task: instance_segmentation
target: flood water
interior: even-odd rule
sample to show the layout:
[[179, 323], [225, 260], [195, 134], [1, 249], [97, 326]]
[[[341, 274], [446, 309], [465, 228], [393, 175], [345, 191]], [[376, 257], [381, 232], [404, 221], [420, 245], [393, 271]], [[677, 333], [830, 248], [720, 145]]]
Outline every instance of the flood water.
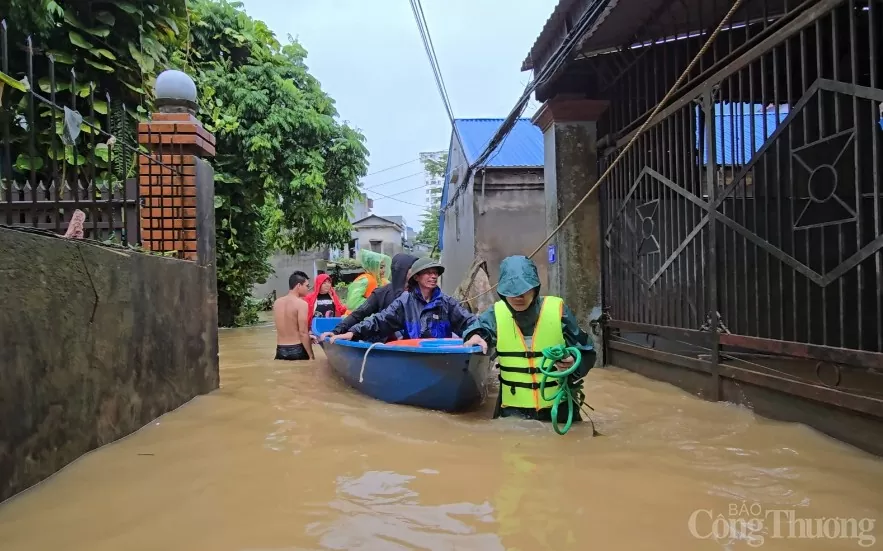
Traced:
[[492, 402], [476, 413], [451, 415], [380, 403], [355, 392], [333, 377], [324, 361], [293, 363], [272, 361], [275, 342], [272, 326], [221, 331], [222, 389], [193, 401], [129, 437], [86, 456], [51, 479], [0, 506], [0, 550], [108, 551], [137, 550], [287, 551], [292, 550], [587, 550], [844, 549], [883, 548], [883, 469], [883, 461], [833, 441], [805, 427], [762, 420], [740, 407], [706, 402], [664, 384], [618, 369], [593, 369], [585, 384], [599, 437], [587, 423], [560, 437], [538, 421], [491, 420]]

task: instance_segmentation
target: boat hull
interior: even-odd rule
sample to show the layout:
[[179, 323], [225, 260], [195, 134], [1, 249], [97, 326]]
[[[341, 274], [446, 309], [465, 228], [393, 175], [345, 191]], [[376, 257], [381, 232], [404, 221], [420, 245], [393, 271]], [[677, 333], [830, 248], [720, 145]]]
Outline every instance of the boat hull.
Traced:
[[[326, 340], [321, 344], [332, 370], [348, 384], [368, 396], [392, 404], [407, 405], [448, 412], [467, 411], [480, 405], [486, 397], [490, 363], [477, 347], [464, 347], [461, 339], [425, 339], [406, 343], [376, 344], [360, 342], [339, 341], [333, 344]], [[325, 324], [336, 325], [340, 320], [327, 319], [314, 322], [314, 335], [327, 331]]]

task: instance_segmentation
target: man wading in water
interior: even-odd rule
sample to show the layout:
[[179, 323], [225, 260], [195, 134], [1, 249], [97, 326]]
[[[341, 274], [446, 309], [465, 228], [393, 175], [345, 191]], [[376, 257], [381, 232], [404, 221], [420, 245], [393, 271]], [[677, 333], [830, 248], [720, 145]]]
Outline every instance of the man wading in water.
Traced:
[[273, 308], [277, 337], [276, 360], [308, 360], [314, 358], [308, 322], [309, 314], [309, 306], [303, 298], [310, 293], [309, 284], [309, 278], [303, 271], [296, 271], [289, 278], [289, 293], [275, 301]]

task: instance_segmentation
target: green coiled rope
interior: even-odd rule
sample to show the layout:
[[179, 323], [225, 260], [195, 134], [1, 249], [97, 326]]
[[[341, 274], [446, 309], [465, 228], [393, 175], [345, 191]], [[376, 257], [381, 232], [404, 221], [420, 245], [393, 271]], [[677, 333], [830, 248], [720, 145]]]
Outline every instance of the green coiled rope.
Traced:
[[[568, 347], [561, 345], [557, 345], [543, 349], [542, 353], [543, 357], [538, 369], [542, 374], [540, 385], [540, 392], [543, 400], [554, 402], [551, 409], [551, 420], [554, 431], [560, 435], [566, 434], [572, 426], [574, 410], [583, 404], [585, 396], [582, 390], [582, 379], [571, 381], [569, 377], [579, 369], [582, 360], [581, 351], [575, 347]], [[563, 400], [567, 401], [568, 412], [567, 421], [563, 429], [559, 429], [558, 418], [558, 409]], [[570, 356], [574, 356], [574, 364], [566, 370], [559, 370], [555, 367], [555, 363]], [[558, 380], [557, 391], [553, 397], [547, 397], [545, 392], [548, 379]]]

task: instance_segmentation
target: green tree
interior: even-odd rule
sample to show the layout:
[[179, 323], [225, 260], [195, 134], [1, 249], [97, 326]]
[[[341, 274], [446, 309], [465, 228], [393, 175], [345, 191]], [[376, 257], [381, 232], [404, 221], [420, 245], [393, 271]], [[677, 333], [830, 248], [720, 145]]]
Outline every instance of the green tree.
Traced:
[[247, 308], [252, 286], [265, 280], [271, 270], [268, 260], [275, 249], [292, 252], [323, 246], [341, 246], [349, 240], [348, 204], [358, 196], [358, 180], [367, 173], [367, 153], [361, 133], [338, 121], [334, 103], [307, 70], [305, 49], [290, 37], [287, 44], [282, 45], [264, 23], [245, 15], [240, 2], [198, 0], [190, 2], [191, 44], [177, 56], [178, 62], [194, 76], [199, 90], [202, 122], [216, 135], [215, 181], [218, 260], [219, 322], [225, 326], [254, 322], [257, 309]]
[[[435, 248], [439, 240], [439, 220], [441, 204], [434, 205], [425, 213], [421, 216], [422, 227], [416, 238], [416, 242]], [[439, 152], [438, 156], [428, 155], [421, 155], [421, 159], [423, 163], [425, 172], [432, 176], [443, 181], [446, 169], [448, 157], [448, 152]], [[436, 191], [440, 197], [442, 186], [438, 186], [429, 189]]]
[[[0, 73], [0, 124], [6, 123], [12, 132], [11, 147], [18, 179], [34, 166], [45, 173], [54, 159], [64, 168], [76, 164], [81, 177], [117, 184], [137, 173], [135, 155], [123, 146], [136, 142], [135, 124], [153, 111], [153, 90], [157, 72], [172, 65], [193, 75], [200, 93], [200, 119], [217, 137], [216, 175], [219, 317], [224, 326], [253, 322], [257, 311], [248, 307], [251, 289], [270, 273], [269, 257], [275, 249], [291, 252], [322, 246], [340, 246], [349, 239], [348, 205], [358, 194], [358, 181], [366, 172], [368, 154], [362, 134], [338, 120], [333, 100], [324, 93], [305, 65], [306, 52], [295, 40], [282, 45], [264, 23], [248, 17], [240, 3], [221, 0], [157, 0], [150, 2], [63, 0], [0, 0], [0, 14], [8, 14], [10, 54], [9, 74]], [[88, 122], [115, 135], [115, 143], [96, 138], [85, 123], [76, 149], [60, 146], [61, 122], [53, 124], [50, 107], [40, 102], [36, 119], [38, 155], [31, 159], [21, 117], [26, 111], [28, 86], [38, 87], [45, 97], [50, 95], [48, 60], [44, 54], [52, 54], [55, 62], [57, 104], [75, 105]], [[26, 79], [25, 37], [32, 36], [35, 49], [33, 83]]]

